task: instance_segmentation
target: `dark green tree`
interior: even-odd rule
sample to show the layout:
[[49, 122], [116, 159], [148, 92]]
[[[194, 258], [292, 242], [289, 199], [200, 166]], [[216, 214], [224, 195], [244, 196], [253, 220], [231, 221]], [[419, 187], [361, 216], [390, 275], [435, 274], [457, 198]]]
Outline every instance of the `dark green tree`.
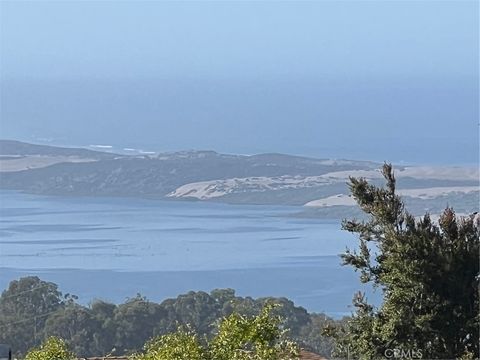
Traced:
[[221, 316], [219, 303], [207, 293], [202, 291], [194, 292], [192, 291], [186, 294], [178, 296], [175, 302], [175, 306], [174, 307], [178, 323], [183, 324], [188, 324], [192, 329], [198, 333], [204, 334], [210, 332], [212, 329], [212, 325], [215, 320]]
[[95, 353], [91, 353], [90, 355], [105, 355], [114, 352], [115, 346], [116, 325], [114, 319], [114, 315], [118, 305], [99, 300], [95, 300], [91, 305], [91, 312], [98, 326], [93, 335], [93, 341], [95, 348]]
[[[24, 278], [13, 281], [0, 299], [0, 342], [10, 344], [21, 359], [31, 347], [38, 345], [49, 336], [57, 336], [63, 338], [67, 346], [79, 356], [123, 355], [140, 351], [143, 344], [151, 337], [165, 335], [186, 327], [195, 332], [201, 341], [211, 341], [215, 336], [220, 319], [228, 317], [233, 313], [249, 318], [256, 317], [267, 303], [275, 303], [283, 305], [272, 309], [272, 315], [286, 319], [282, 325], [290, 329], [289, 337], [304, 347], [329, 357], [329, 346], [319, 334], [321, 323], [309, 321], [315, 316], [320, 316], [327, 321], [326, 316], [309, 314], [302, 308], [284, 298], [264, 298], [256, 299], [236, 296], [233, 289], [214, 289], [210, 294], [203, 292], [190, 292], [172, 299], [168, 299], [159, 304], [138, 296], [118, 305], [98, 300], [93, 301], [89, 306], [78, 304], [75, 296], [66, 295], [62, 296], [55, 284], [44, 282], [37, 278]], [[36, 329], [34, 327], [36, 315]]]
[[331, 333], [337, 338], [336, 356], [366, 359], [383, 358], [387, 352], [414, 353], [422, 358], [439, 359], [466, 358], [479, 356], [479, 247], [479, 230], [472, 217], [457, 218], [452, 209], [447, 208], [435, 224], [428, 214], [418, 220], [404, 208], [402, 200], [395, 192], [396, 182], [391, 164], [384, 164], [383, 171], [386, 187], [378, 187], [370, 184], [363, 178], [350, 178], [350, 190], [360, 208], [369, 218], [364, 221], [352, 220], [344, 221], [343, 228], [359, 236], [359, 249], [355, 251], [348, 250], [342, 255], [343, 263], [351, 266], [360, 273], [362, 283], [371, 283], [383, 292], [383, 304], [377, 308], [370, 305], [362, 294], [357, 294], [353, 301], [357, 311], [346, 326]]
[[116, 332], [115, 339], [115, 344], [116, 354], [123, 355], [127, 353], [131, 353], [142, 347], [145, 341], [155, 335], [154, 330], [156, 326], [160, 321], [163, 316], [164, 312], [162, 308], [159, 304], [150, 301], [138, 294], [135, 298], [131, 299], [117, 307], [115, 311], [114, 318]]
[[37, 276], [23, 278], [11, 282], [9, 286], [0, 296], [0, 342], [9, 343], [16, 353], [23, 352], [32, 347], [39, 345], [43, 338], [43, 334], [42, 330], [48, 316], [64, 306], [64, 300], [56, 284], [40, 280]]
[[79, 356], [85, 357], [93, 353], [98, 353], [94, 340], [94, 333], [102, 324], [94, 318], [90, 309], [72, 302], [63, 308], [58, 310], [49, 317], [45, 323], [43, 331], [47, 337], [53, 336], [64, 339], [72, 351]]

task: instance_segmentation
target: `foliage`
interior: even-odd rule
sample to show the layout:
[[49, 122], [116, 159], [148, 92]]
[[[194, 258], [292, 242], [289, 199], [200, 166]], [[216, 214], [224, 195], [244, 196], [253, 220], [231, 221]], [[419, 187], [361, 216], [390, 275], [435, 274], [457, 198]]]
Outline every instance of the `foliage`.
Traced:
[[330, 327], [334, 327], [341, 326], [345, 320], [338, 320], [336, 321], [323, 314], [310, 314], [310, 321], [309, 325], [300, 327], [299, 333], [295, 336], [295, 340], [302, 344], [302, 348], [330, 357], [332, 349], [334, 345], [334, 338], [323, 335], [323, 329]]
[[197, 336], [190, 331], [182, 330], [178, 330], [177, 332], [160, 336], [157, 337], [147, 342], [144, 348], [145, 352], [142, 354], [137, 354], [131, 357], [133, 360], [205, 360], [206, 356], [205, 351], [202, 347], [197, 339]]
[[259, 315], [254, 317], [243, 316], [236, 313], [230, 315], [221, 322], [218, 333], [212, 341], [210, 345], [211, 358], [215, 360], [274, 360], [281, 359], [286, 360], [298, 358], [298, 350], [293, 342], [282, 339], [284, 332], [280, 329], [281, 317], [272, 315], [273, 305], [269, 304], [264, 307]]
[[34, 349], [27, 353], [25, 360], [71, 360], [76, 359], [75, 354], [68, 350], [66, 343], [62, 340], [56, 337], [50, 337], [38, 348]]
[[75, 303], [70, 303], [49, 316], [45, 323], [43, 333], [51, 336], [55, 336], [64, 339], [69, 339], [69, 343], [72, 350], [76, 353], [82, 353], [94, 351], [94, 341], [93, 336], [100, 322], [94, 320], [92, 313], [85, 308]]
[[363, 294], [357, 294], [354, 299], [355, 314], [344, 327], [327, 329], [327, 333], [335, 337], [337, 341], [335, 356], [368, 359], [384, 357], [387, 351], [394, 350], [420, 354], [422, 358], [451, 358], [479, 356], [479, 294], [478, 290], [479, 268], [479, 230], [471, 217], [457, 218], [453, 210], [447, 207], [436, 226], [428, 214], [417, 221], [405, 208], [402, 200], [395, 194], [396, 182], [391, 165], [386, 164], [383, 168], [383, 174], [386, 180], [386, 187], [377, 187], [368, 183], [365, 179], [350, 178], [350, 189], [359, 206], [369, 217], [364, 221], [350, 220], [343, 223], [344, 229], [359, 235], [359, 251], [347, 250], [342, 256], [343, 262], [360, 272], [360, 280], [364, 283], [370, 283], [383, 291], [383, 305], [377, 309], [369, 305]]
[[47, 317], [62, 307], [67, 302], [61, 295], [56, 284], [40, 280], [38, 277], [26, 277], [19, 280], [12, 281], [7, 289], [3, 291], [0, 300], [0, 343], [8, 343], [14, 349], [21, 349], [25, 350], [37, 345], [42, 337], [42, 330], [45, 325]]
[[202, 346], [194, 332], [182, 330], [157, 337], [147, 343], [143, 354], [133, 356], [131, 360], [266, 360], [288, 360], [298, 358], [298, 349], [294, 343], [284, 339], [284, 331], [280, 329], [281, 318], [272, 314], [273, 305], [266, 305], [258, 316], [251, 317], [234, 313], [223, 319], [218, 328], [218, 332], [213, 339]]
[[280, 316], [284, 321], [283, 326], [290, 329], [289, 337], [304, 348], [329, 356], [332, 344], [328, 338], [320, 335], [322, 327], [333, 320], [322, 314], [310, 314], [304, 309], [285, 298], [263, 298], [237, 297], [233, 289], [216, 289], [209, 294], [205, 292], [192, 292], [158, 303], [153, 302], [139, 295], [118, 305], [95, 299], [88, 307], [78, 304], [75, 296], [69, 295], [63, 296], [55, 284], [43, 281], [36, 277], [27, 277], [12, 282], [0, 297], [0, 343], [9, 343], [18, 357], [23, 357], [27, 350], [38, 345], [50, 336], [57, 336], [65, 340], [66, 344], [80, 357], [131, 354], [139, 352], [148, 339], [175, 332], [186, 326], [201, 339], [211, 340], [218, 334], [216, 325], [220, 320], [236, 313], [246, 319], [258, 315], [266, 304], [273, 302], [282, 305], [271, 309], [272, 316]]
[[115, 342], [114, 347], [122, 354], [128, 353], [130, 350], [137, 349], [142, 347], [146, 339], [150, 338], [154, 334], [154, 330], [156, 326], [160, 321], [163, 316], [163, 310], [160, 305], [150, 301], [138, 294], [136, 297], [127, 301], [126, 303], [119, 305], [114, 313], [115, 335]]

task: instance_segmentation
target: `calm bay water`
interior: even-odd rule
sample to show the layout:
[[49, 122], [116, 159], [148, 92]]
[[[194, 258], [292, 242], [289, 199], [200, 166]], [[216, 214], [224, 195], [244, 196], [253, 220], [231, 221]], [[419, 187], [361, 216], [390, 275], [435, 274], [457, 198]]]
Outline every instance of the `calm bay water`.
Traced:
[[73, 198], [41, 196], [2, 191], [0, 195], [1, 202], [0, 245], [0, 287], [5, 288], [12, 279], [27, 275], [36, 275], [59, 284], [62, 291], [78, 294], [82, 303], [98, 298], [119, 302], [140, 292], [156, 302], [192, 290], [210, 291], [215, 288], [233, 287], [241, 296], [285, 296], [311, 311], [323, 311], [335, 316], [347, 314], [353, 293], [360, 289], [358, 278], [350, 269], [341, 267], [338, 255], [348, 246], [354, 246], [355, 238], [340, 229], [340, 222], [293, 218], [289, 216], [300, 209], [293, 207], [271, 206], [243, 206], [198, 202], [153, 201], [125, 198]]

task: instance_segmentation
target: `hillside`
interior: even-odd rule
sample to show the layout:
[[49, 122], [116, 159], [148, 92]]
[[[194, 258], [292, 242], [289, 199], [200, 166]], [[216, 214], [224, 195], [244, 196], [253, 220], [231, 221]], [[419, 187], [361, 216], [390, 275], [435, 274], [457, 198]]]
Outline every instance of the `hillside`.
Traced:
[[70, 163], [88, 162], [101, 160], [112, 159], [119, 156], [115, 154], [81, 148], [59, 147], [52, 146], [31, 144], [13, 140], [0, 140], [0, 172], [10, 172], [26, 170], [44, 167], [59, 163]]
[[[0, 145], [0, 188], [38, 194], [78, 196], [122, 196], [174, 200], [214, 201], [242, 204], [270, 204], [305, 205], [306, 216], [350, 213], [354, 208], [354, 202], [348, 196], [347, 182], [349, 176], [365, 177], [374, 183], [381, 182], [380, 163], [366, 161], [320, 159], [280, 154], [236, 155], [219, 154], [213, 151], [187, 151], [149, 155], [120, 155], [84, 149], [66, 148], [29, 144], [13, 141], [1, 140]], [[418, 212], [428, 211], [435, 212], [447, 205], [458, 205], [458, 212], [472, 212], [476, 210], [479, 195], [478, 184], [479, 168], [455, 167], [414, 167], [396, 166], [399, 191]]]

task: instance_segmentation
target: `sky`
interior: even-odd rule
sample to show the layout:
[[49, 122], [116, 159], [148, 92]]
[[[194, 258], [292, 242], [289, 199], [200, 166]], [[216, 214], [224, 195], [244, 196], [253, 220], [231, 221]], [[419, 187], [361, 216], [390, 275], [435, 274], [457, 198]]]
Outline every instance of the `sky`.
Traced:
[[190, 2], [140, 1], [0, 1], [0, 137], [42, 143], [83, 146], [101, 144], [155, 151], [172, 151], [186, 149], [208, 149], [230, 153], [279, 152], [312, 156], [417, 163], [478, 164], [479, 119], [478, 50], [479, 5], [477, 1], [383, 1], [235, 1]]

